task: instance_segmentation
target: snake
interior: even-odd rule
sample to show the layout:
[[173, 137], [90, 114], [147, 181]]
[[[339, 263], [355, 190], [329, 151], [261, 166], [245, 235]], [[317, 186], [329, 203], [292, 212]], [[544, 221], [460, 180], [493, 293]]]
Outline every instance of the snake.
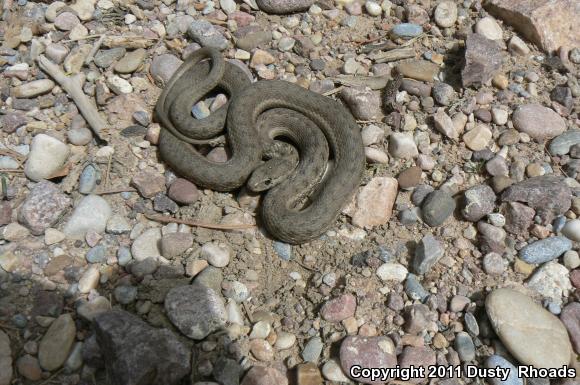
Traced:
[[[218, 50], [206, 46], [190, 54], [167, 82], [155, 106], [155, 116], [161, 127], [158, 143], [159, 155], [175, 173], [202, 187], [217, 191], [233, 191], [245, 185], [251, 189], [264, 192], [260, 207], [260, 218], [265, 229], [274, 239], [291, 244], [301, 244], [320, 237], [333, 226], [343, 207], [349, 203], [360, 185], [364, 173], [365, 159], [360, 129], [351, 113], [342, 103], [289, 82], [280, 80], [261, 80], [253, 83], [244, 70], [236, 64], [224, 59]], [[215, 89], [228, 94], [228, 101], [205, 118], [197, 119], [191, 115], [192, 107]], [[224, 162], [216, 162], [209, 159], [199, 150], [199, 145], [207, 145], [218, 135], [224, 135], [229, 151], [229, 158]], [[289, 146], [293, 147], [294, 151], [279, 151]]]

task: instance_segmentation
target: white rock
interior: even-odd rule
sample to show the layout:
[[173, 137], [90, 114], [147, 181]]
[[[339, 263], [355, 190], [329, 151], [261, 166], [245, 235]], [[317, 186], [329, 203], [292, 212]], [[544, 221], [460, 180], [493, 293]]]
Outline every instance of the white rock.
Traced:
[[580, 265], [580, 257], [577, 251], [573, 250], [569, 250], [564, 254], [563, 258], [564, 266], [568, 269], [572, 270], [578, 268]]
[[475, 32], [491, 40], [503, 40], [503, 32], [500, 26], [494, 18], [488, 16], [481, 19], [476, 23], [475, 28]]
[[492, 118], [494, 123], [498, 125], [504, 125], [507, 123], [509, 114], [508, 111], [502, 108], [494, 107], [491, 112], [492, 112]]
[[412, 136], [408, 134], [402, 133], [394, 133], [389, 136], [389, 143], [388, 148], [389, 152], [392, 156], [396, 158], [409, 159], [416, 157], [418, 154], [418, 150]]
[[116, 75], [112, 75], [107, 78], [107, 82], [109, 86], [115, 93], [120, 94], [127, 94], [132, 92], [133, 88], [131, 84], [126, 80]]
[[68, 37], [72, 40], [78, 40], [88, 36], [89, 32], [87, 28], [83, 25], [81, 24], [76, 24], [70, 32]]
[[386, 282], [391, 282], [393, 281], [398, 283], [402, 282], [407, 278], [408, 271], [406, 267], [398, 263], [385, 263], [378, 268], [376, 273], [378, 277], [382, 280]]
[[129, 25], [133, 23], [137, 20], [137, 17], [135, 15], [131, 14], [126, 14], [124, 18], [124, 21], [126, 25]]
[[221, 9], [228, 15], [236, 11], [236, 5], [235, 1], [231, 0], [221, 0], [219, 1]]
[[452, 1], [443, 1], [437, 5], [434, 14], [434, 20], [438, 26], [444, 28], [448, 28], [453, 26], [457, 20], [458, 14], [457, 5]]
[[228, 321], [230, 323], [239, 325], [243, 326], [244, 324], [244, 317], [239, 307], [236, 302], [230, 299], [225, 307]]
[[365, 147], [364, 150], [365, 156], [368, 163], [373, 163], [386, 164], [389, 162], [389, 158], [387, 154], [383, 151], [382, 150], [370, 147]]
[[131, 247], [131, 252], [134, 259], [138, 261], [142, 261], [150, 257], [156, 258], [162, 255], [160, 244], [162, 236], [161, 230], [158, 228], [151, 228], [142, 233], [133, 243]]
[[508, 44], [508, 47], [509, 51], [518, 55], [524, 56], [530, 53], [530, 50], [526, 43], [520, 38], [518, 36], [514, 35], [510, 40]]
[[335, 359], [331, 359], [325, 363], [322, 368], [322, 374], [324, 378], [330, 381], [340, 383], [351, 383], [350, 379], [346, 376], [342, 370], [340, 363]]
[[203, 245], [201, 249], [201, 258], [205, 259], [213, 266], [217, 267], [222, 268], [228, 265], [233, 251], [231, 247], [227, 244], [223, 243], [210, 242]]
[[385, 134], [384, 129], [379, 127], [375, 125], [369, 125], [364, 128], [361, 133], [362, 138], [364, 146], [368, 146], [374, 144], [380, 143], [383, 139]]
[[88, 195], [82, 199], [78, 205], [75, 208], [71, 216], [63, 228], [63, 231], [69, 239], [83, 239], [89, 230], [93, 231], [97, 233], [101, 233], [105, 231], [106, 225], [108, 220], [111, 215], [111, 209], [109, 203], [101, 197], [96, 195]]
[[70, 6], [77, 14], [80, 20], [87, 21], [92, 19], [95, 8], [95, 0], [76, 0], [76, 2]]
[[580, 220], [578, 219], [573, 219], [575, 220], [571, 220], [566, 223], [562, 230], [562, 234], [573, 241], [580, 242]]
[[45, 16], [46, 20], [51, 23], [52, 23], [56, 20], [57, 13], [60, 9], [66, 6], [65, 2], [59, 1], [55, 1], [50, 3], [46, 9]]
[[57, 230], [52, 228], [49, 228], [45, 230], [44, 238], [45, 236], [44, 241], [46, 245], [50, 245], [61, 242], [62, 241], [66, 238], [66, 235], [60, 231]]
[[249, 338], [252, 339], [266, 339], [270, 333], [271, 331], [271, 326], [269, 322], [265, 321], [260, 321], [255, 324], [254, 325], [250, 334]]
[[96, 264], [90, 266], [83, 274], [80, 279], [78, 285], [79, 292], [84, 294], [89, 293], [92, 289], [96, 289], [98, 285], [100, 277], [99, 266]]
[[278, 333], [277, 338], [275, 345], [274, 345], [276, 349], [281, 350], [283, 350], [291, 348], [296, 342], [296, 337], [294, 334], [282, 331]]
[[445, 135], [446, 137], [454, 139], [458, 139], [458, 134], [456, 130], [455, 131], [455, 126], [450, 116], [446, 114], [443, 108], [439, 108], [434, 116], [433, 116], [435, 128], [441, 133]]
[[479, 151], [485, 149], [492, 137], [492, 133], [488, 126], [484, 124], [478, 124], [477, 126], [463, 135], [463, 140], [468, 148], [474, 151]]
[[24, 168], [24, 172], [27, 177], [34, 181], [39, 181], [42, 179], [46, 179], [56, 172], [60, 170], [68, 158], [70, 150], [68, 146], [60, 141], [50, 136], [43, 134], [38, 134], [33, 138], [29, 155]]
[[380, 16], [382, 13], [382, 6], [377, 3], [373, 1], [367, 1], [365, 4], [365, 8], [370, 16]]
[[539, 267], [528, 281], [527, 286], [540, 294], [544, 297], [549, 299], [556, 304], [561, 305], [564, 296], [568, 296], [572, 288], [568, 270], [562, 265], [554, 261], [552, 261]]

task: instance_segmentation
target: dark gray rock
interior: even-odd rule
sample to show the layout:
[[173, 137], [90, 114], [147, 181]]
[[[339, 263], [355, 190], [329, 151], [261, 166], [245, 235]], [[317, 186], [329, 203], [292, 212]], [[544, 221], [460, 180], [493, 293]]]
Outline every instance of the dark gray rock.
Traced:
[[506, 247], [505, 242], [506, 236], [506, 232], [501, 228], [494, 226], [483, 221], [479, 221], [477, 225], [477, 229], [479, 234], [480, 251], [486, 254], [490, 252], [494, 252], [502, 255]]
[[580, 143], [580, 130], [569, 130], [558, 136], [553, 139], [548, 147], [550, 154], [555, 155], [563, 155], [568, 154], [572, 146]]
[[465, 219], [472, 222], [476, 222], [494, 210], [495, 204], [496, 196], [492, 188], [487, 185], [477, 185], [465, 191], [464, 196], [464, 206], [462, 210], [462, 213]]
[[216, 381], [222, 385], [239, 385], [241, 376], [244, 372], [242, 367], [234, 360], [222, 357], [220, 357], [214, 365], [213, 370], [213, 376]]
[[456, 206], [455, 200], [453, 198], [448, 192], [437, 190], [429, 194], [424, 200], [421, 208], [424, 222], [429, 226], [434, 227], [442, 225], [449, 216], [451, 216]]
[[429, 292], [426, 291], [419, 281], [416, 275], [409, 273], [405, 281], [405, 291], [407, 295], [411, 298], [415, 300], [425, 301], [429, 296]]
[[523, 385], [523, 379], [518, 377], [518, 372], [515, 366], [508, 361], [504, 358], [498, 355], [493, 355], [488, 357], [484, 365], [488, 368], [494, 368], [498, 367], [510, 370], [507, 380], [503, 381], [499, 378], [492, 378], [489, 380], [492, 385]]
[[554, 236], [534, 242], [522, 248], [519, 252], [519, 257], [524, 261], [531, 264], [539, 264], [547, 262], [557, 258], [572, 248], [572, 241], [565, 237], [561, 236]]
[[415, 251], [415, 256], [413, 262], [413, 268], [415, 273], [420, 274], [424, 274], [436, 264], [439, 259], [443, 256], [444, 252], [442, 244], [434, 237], [430, 233], [419, 242]]
[[496, 42], [474, 33], [468, 36], [466, 40], [465, 64], [461, 74], [463, 86], [466, 87], [472, 85], [481, 85], [489, 82], [494, 75], [500, 70], [503, 58], [501, 46]]
[[176, 384], [190, 372], [190, 364], [191, 356], [190, 349], [182, 343], [178, 339], [172, 332], [166, 329], [155, 329], [137, 317], [127, 312], [118, 309], [98, 315], [95, 319], [96, 338], [102, 354], [107, 372], [109, 383], [113, 385], [141, 385]]
[[471, 337], [468, 333], [464, 332], [459, 332], [456, 336], [454, 344], [455, 349], [459, 355], [460, 359], [464, 362], [468, 362], [474, 360], [475, 356], [475, 348], [474, 343]]
[[284, 14], [298, 12], [306, 10], [314, 3], [314, 0], [257, 0], [256, 2], [259, 8], [263, 11], [267, 13], [276, 14]]

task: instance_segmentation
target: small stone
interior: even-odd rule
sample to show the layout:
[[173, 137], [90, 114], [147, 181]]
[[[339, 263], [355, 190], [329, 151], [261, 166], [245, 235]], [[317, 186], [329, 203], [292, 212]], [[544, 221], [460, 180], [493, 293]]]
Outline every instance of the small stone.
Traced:
[[63, 314], [56, 319], [50, 326], [48, 330], [41, 340], [39, 346], [39, 361], [42, 368], [49, 371], [53, 371], [61, 367], [65, 362], [71, 350], [75, 340], [76, 328], [74, 321], [70, 314]]
[[493, 40], [503, 40], [503, 31], [502, 29], [494, 18], [488, 16], [481, 19], [476, 23], [475, 28], [475, 32], [483, 36], [488, 39]]
[[322, 352], [323, 346], [322, 340], [318, 337], [313, 337], [306, 343], [302, 351], [301, 355], [305, 362], [310, 362], [317, 363]]
[[458, 16], [458, 12], [457, 5], [452, 1], [443, 1], [436, 6], [434, 13], [434, 20], [438, 26], [444, 28], [448, 28], [454, 26]]
[[81, 22], [74, 13], [70, 12], [63, 12], [57, 15], [54, 21], [55, 27], [61, 30], [65, 31], [69, 31], [73, 29], [77, 25]]
[[376, 91], [364, 88], [346, 87], [340, 92], [340, 96], [349, 107], [355, 118], [359, 120], [376, 120], [382, 115], [380, 94]]
[[563, 297], [567, 297], [572, 289], [571, 283], [569, 279], [569, 272], [564, 266], [554, 261], [543, 264], [543, 265], [538, 268], [526, 283], [527, 287], [536, 292], [556, 305], [562, 305]]
[[497, 289], [487, 296], [485, 307], [491, 324], [505, 346], [514, 357], [523, 365], [532, 365], [538, 368], [553, 368], [560, 367], [569, 363], [572, 350], [566, 329], [557, 318], [537, 304], [529, 297], [514, 290], [505, 288]]
[[106, 232], [112, 234], [119, 235], [130, 232], [131, 228], [130, 224], [124, 216], [117, 214], [113, 214], [107, 222], [106, 228]]
[[129, 94], [133, 92], [133, 87], [131, 83], [117, 75], [111, 75], [106, 78], [107, 84], [113, 92], [119, 95], [122, 94]]
[[131, 247], [131, 253], [136, 261], [143, 261], [149, 258], [156, 258], [162, 255], [162, 252], [160, 248], [161, 238], [162, 240], [161, 230], [158, 228], [152, 228], [145, 231], [137, 238], [136, 238]]
[[249, 337], [251, 339], [266, 339], [270, 333], [271, 331], [271, 326], [269, 322], [267, 321], [258, 321], [252, 328], [252, 330]]
[[12, 242], [21, 240], [25, 238], [30, 234], [29, 230], [25, 227], [17, 223], [10, 223], [2, 229], [2, 235], [5, 240]]
[[380, 16], [382, 13], [382, 7], [377, 3], [373, 1], [366, 1], [365, 4], [365, 8], [369, 15], [374, 16]]
[[[27, 354], [21, 357], [17, 360], [16, 365], [18, 372], [24, 377], [29, 380], [33, 381], [37, 381], [42, 379], [42, 369], [41, 369], [37, 358]], [[0, 384], [5, 384], [2, 381], [0, 375]]]
[[402, 265], [398, 263], [385, 263], [378, 268], [376, 273], [379, 278], [383, 281], [388, 282], [392, 282], [401, 283], [406, 279], [408, 272], [407, 268]]
[[459, 332], [456, 336], [454, 346], [462, 362], [469, 362], [475, 360], [475, 347], [473, 341], [471, 337], [468, 333], [464, 332]]
[[464, 196], [464, 206], [462, 210], [462, 213], [465, 219], [472, 222], [476, 222], [493, 211], [495, 207], [496, 196], [491, 187], [484, 185], [477, 185], [465, 191]]
[[501, 368], [507, 371], [507, 378], [503, 380], [497, 377], [489, 379], [491, 385], [524, 385], [523, 379], [518, 376], [518, 371], [515, 366], [508, 361], [504, 358], [498, 355], [491, 355], [485, 362], [485, 366], [490, 369]]
[[8, 336], [4, 331], [0, 330], [0, 385], [10, 385], [12, 381], [13, 372], [12, 365], [12, 353], [10, 344], [10, 340]]
[[550, 143], [549, 148], [550, 154], [555, 155], [565, 155], [569, 153], [572, 147], [573, 147], [580, 143], [580, 130], [569, 130], [554, 138]]
[[132, 185], [136, 187], [141, 195], [146, 198], [152, 198], [159, 193], [165, 192], [165, 178], [161, 175], [154, 173], [146, 171], [141, 171], [133, 177], [131, 181]]
[[572, 270], [577, 268], [580, 267], [580, 257], [579, 253], [573, 250], [568, 250], [564, 255], [563, 259], [564, 265], [567, 269]]
[[267, 341], [260, 339], [255, 339], [250, 341], [250, 351], [255, 358], [260, 361], [272, 361], [274, 354], [274, 352], [271, 346]]
[[440, 241], [439, 241], [430, 234], [424, 236], [418, 244], [415, 250], [415, 255], [413, 261], [413, 269], [416, 274], [425, 274], [433, 267], [444, 254], [444, 249]]
[[506, 264], [501, 255], [492, 252], [485, 255], [483, 259], [483, 266], [486, 273], [492, 275], [497, 276], [502, 275], [506, 268]]
[[228, 41], [217, 28], [208, 21], [199, 19], [192, 21], [187, 31], [189, 36], [203, 47], [209, 47], [217, 49], [221, 51], [225, 50], [229, 45]]
[[83, 274], [80, 279], [78, 284], [79, 292], [84, 294], [88, 293], [92, 290], [97, 288], [99, 281], [100, 277], [99, 266], [97, 265], [91, 265]]
[[561, 321], [567, 329], [569, 334], [572, 345], [577, 354], [580, 350], [580, 303], [576, 302], [571, 302], [563, 308], [560, 317]]
[[356, 308], [356, 299], [353, 295], [349, 294], [345, 294], [327, 302], [322, 306], [321, 313], [322, 318], [330, 322], [340, 322], [350, 317], [354, 316]]
[[132, 73], [138, 69], [141, 65], [146, 56], [147, 52], [145, 49], [138, 49], [131, 52], [126, 53], [115, 65], [114, 70], [119, 73], [125, 74]]
[[520, 38], [518, 36], [514, 35], [510, 40], [508, 44], [508, 47], [509, 51], [518, 55], [525, 56], [529, 54], [530, 50], [526, 43]]
[[177, 178], [170, 186], [167, 194], [170, 198], [178, 203], [186, 205], [196, 202], [199, 198], [199, 192], [196, 186], [192, 183], [187, 180], [181, 178]]
[[520, 250], [518, 256], [524, 261], [531, 264], [541, 264], [557, 258], [572, 248], [572, 242], [567, 238], [559, 236], [554, 236], [531, 243]]
[[200, 257], [207, 260], [211, 265], [219, 268], [223, 268], [229, 264], [233, 251], [231, 247], [224, 243], [209, 242], [203, 245], [201, 249]]
[[421, 25], [409, 23], [402, 23], [394, 26], [391, 32], [394, 36], [399, 37], [405, 39], [410, 39], [414, 37], [418, 36], [423, 33], [423, 29]]
[[479, 151], [485, 149], [492, 137], [492, 133], [489, 127], [485, 124], [478, 124], [477, 126], [463, 135], [463, 140], [468, 148], [474, 151]]
[[24, 171], [27, 177], [34, 181], [39, 181], [42, 179], [47, 179], [61, 169], [68, 158], [69, 154], [69, 149], [67, 145], [52, 137], [44, 134], [38, 134], [33, 138], [27, 160], [25, 164]]
[[56, 185], [48, 181], [41, 181], [35, 185], [21, 206], [18, 215], [18, 221], [29, 229], [33, 235], [41, 235], [47, 229], [59, 221], [64, 214], [65, 210], [71, 205], [71, 199], [60, 191]]
[[97, 315], [105, 312], [111, 309], [111, 305], [108, 299], [102, 296], [98, 296], [87, 301], [81, 302], [77, 307], [77, 314], [82, 318], [91, 323]]
[[299, 364], [296, 369], [297, 384], [302, 385], [317, 385], [323, 383], [323, 379], [318, 368], [316, 364], [312, 363], [306, 363], [304, 364]]
[[491, 113], [493, 122], [498, 125], [504, 125], [507, 123], [509, 114], [507, 113], [509, 112], [504, 109], [500, 108], [492, 108]]
[[201, 285], [193, 284], [174, 288], [170, 290], [165, 299], [165, 309], [170, 320], [180, 331], [188, 337], [197, 340], [203, 339], [209, 334], [224, 326], [227, 319], [227, 316], [222, 298], [213, 290]]
[[389, 152], [393, 157], [403, 159], [408, 159], [416, 157], [418, 155], [418, 151], [417, 146], [411, 135], [403, 133], [392, 133], [389, 137], [389, 143], [388, 148]]
[[436, 129], [447, 137], [453, 139], [457, 139], [459, 135], [455, 128], [455, 125], [452, 120], [445, 112], [443, 108], [439, 108], [436, 113], [433, 117], [434, 124]]
[[137, 295], [137, 291], [138, 293], [137, 287], [133, 286], [117, 286], [114, 291], [114, 295], [117, 302], [123, 305], [127, 305], [132, 303], [136, 301]]
[[39, 79], [41, 80], [36, 80], [17, 86], [12, 89], [12, 95], [17, 98], [33, 98], [40, 95], [50, 92], [54, 88], [55, 84], [52, 80], [48, 79]]
[[101, 68], [107, 68], [112, 65], [115, 61], [119, 60], [126, 54], [126, 49], [121, 47], [112, 48], [107, 50], [100, 50], [95, 54], [94, 61], [95, 65]]
[[[371, 337], [349, 336], [342, 341], [340, 349], [340, 361], [343, 372], [350, 376], [351, 368], [356, 365], [365, 368], [394, 368], [397, 364], [395, 349], [394, 345], [391, 339], [387, 337]], [[352, 379], [365, 384], [379, 385], [384, 383], [376, 379], [373, 381], [369, 378]]]
[[186, 233], [177, 232], [164, 235], [161, 240], [161, 246], [162, 256], [168, 259], [172, 259], [183, 254], [186, 251], [193, 246], [194, 239], [192, 234]]
[[278, 332], [278, 337], [275, 344], [275, 348], [279, 350], [285, 350], [290, 348], [295, 345], [296, 341], [296, 336], [293, 334], [286, 332]]
[[260, 366], [253, 366], [246, 374], [243, 380], [240, 385], [288, 385], [288, 381], [287, 376], [282, 373], [277, 369]]
[[397, 66], [397, 70], [404, 76], [413, 79], [421, 81], [429, 82], [433, 82], [434, 78], [438, 75], [440, 69], [438, 65], [428, 61], [415, 59], [400, 62]]
[[422, 202], [422, 211], [423, 219], [427, 225], [434, 227], [442, 225], [452, 214], [456, 206], [455, 200], [446, 192], [441, 190], [436, 190], [429, 194]]
[[494, 77], [501, 68], [503, 57], [500, 45], [496, 41], [488, 39], [478, 33], [468, 35], [466, 41], [465, 64], [461, 74], [463, 86], [466, 87], [479, 84], [486, 84]]
[[420, 167], [414, 166], [407, 169], [400, 173], [397, 179], [400, 189], [407, 189], [415, 187], [421, 183], [421, 179], [422, 171]]
[[398, 183], [396, 179], [387, 177], [375, 177], [365, 186], [359, 192], [356, 199], [356, 207], [352, 216], [352, 223], [356, 226], [363, 228], [369, 228], [386, 223], [390, 218], [392, 214], [392, 209], [397, 195], [398, 187]]
[[563, 133], [566, 129], [566, 124], [563, 118], [552, 110], [538, 104], [526, 104], [518, 107], [512, 115], [512, 120], [515, 128], [519, 131], [527, 134], [532, 138], [540, 141], [553, 138]]
[[[428, 347], [405, 346], [402, 352], [398, 357], [398, 363], [401, 368], [409, 368], [430, 367], [436, 365], [436, 355], [434, 351]], [[426, 372], [424, 377], [417, 377], [410, 380], [411, 383], [421, 383], [428, 377]]]
[[170, 79], [179, 66], [182, 64], [182, 61], [175, 56], [170, 54], [161, 54], [163, 55], [156, 56], [152, 59], [150, 67], [150, 72], [153, 78], [160, 81], [162, 84], [166, 84]]
[[433, 87], [432, 91], [433, 97], [438, 104], [442, 105], [447, 106], [455, 100], [457, 96], [452, 86], [442, 82], [437, 82]]
[[100, 196], [94, 195], [88, 195], [81, 200], [64, 226], [63, 231], [69, 239], [83, 239], [90, 230], [97, 233], [102, 233], [105, 231], [107, 222], [111, 215], [111, 208], [108, 202]]

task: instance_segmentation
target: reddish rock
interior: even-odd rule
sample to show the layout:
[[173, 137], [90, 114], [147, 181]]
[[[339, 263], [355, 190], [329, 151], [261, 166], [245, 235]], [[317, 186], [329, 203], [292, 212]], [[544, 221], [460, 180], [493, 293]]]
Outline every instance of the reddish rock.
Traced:
[[535, 215], [535, 210], [523, 204], [516, 202], [510, 202], [502, 205], [502, 212], [506, 220], [505, 230], [511, 234], [527, 236], [528, 230], [533, 223], [533, 219]]
[[568, 331], [573, 348], [577, 354], [580, 354], [580, 303], [576, 302], [572, 302], [567, 305], [561, 312], [560, 319], [565, 326]]
[[422, 172], [421, 168], [417, 166], [412, 167], [408, 168], [399, 174], [398, 178], [397, 178], [400, 189], [404, 189], [414, 187], [418, 185], [421, 181], [421, 176]]
[[575, 288], [580, 289], [580, 269], [576, 269], [571, 272], [570, 273], [570, 279], [572, 284]]
[[501, 68], [503, 57], [502, 50], [499, 44], [478, 34], [470, 34], [466, 40], [465, 65], [461, 73], [463, 86], [466, 87], [472, 85], [479, 85], [488, 83]]
[[288, 380], [285, 375], [278, 370], [273, 368], [264, 367], [258, 366], [253, 366], [247, 373], [240, 385], [288, 385]]
[[5, 225], [11, 223], [12, 209], [11, 205], [9, 202], [3, 201], [4, 202], [0, 202], [0, 226]]
[[322, 318], [330, 322], [339, 322], [344, 320], [350, 317], [354, 316], [357, 304], [356, 299], [353, 295], [349, 294], [344, 294], [325, 303], [321, 310], [321, 314]]
[[485, 2], [485, 7], [487, 11], [511, 25], [525, 37], [548, 52], [554, 52], [563, 46], [574, 47], [580, 47], [580, 25], [577, 17], [580, 13], [580, 3], [576, 0], [490, 0]]
[[20, 208], [18, 215], [19, 222], [28, 228], [34, 236], [43, 234], [45, 230], [55, 224], [61, 218], [65, 211], [71, 204], [71, 199], [60, 191], [56, 184], [46, 181], [41, 181], [35, 185]]
[[[363, 368], [394, 368], [397, 364], [394, 345], [391, 339], [383, 336], [375, 337], [371, 337], [349, 336], [343, 340], [340, 349], [340, 360], [343, 371], [350, 377], [351, 369], [354, 365]], [[361, 383], [375, 385], [384, 384], [384, 382], [379, 380], [372, 381], [368, 378], [351, 378]]]
[[234, 11], [228, 15], [228, 19], [231, 20], [235, 20], [237, 23], [238, 27], [244, 27], [248, 25], [254, 21], [255, 17], [245, 12], [238, 11]]
[[173, 182], [169, 188], [168, 192], [168, 196], [173, 200], [181, 204], [191, 204], [199, 199], [199, 192], [196, 186], [192, 183], [185, 179], [179, 178]]
[[1, 120], [2, 126], [3, 131], [9, 134], [14, 132], [20, 127], [26, 124], [27, 120], [25, 115], [19, 112], [11, 112], [2, 116]]
[[[434, 351], [428, 347], [422, 347], [406, 346], [403, 350], [403, 352], [399, 355], [398, 360], [399, 366], [402, 368], [408, 368], [412, 367], [412, 366], [416, 368], [421, 367], [425, 368], [426, 375], [428, 366], [435, 365], [436, 363], [436, 356]], [[424, 381], [424, 378], [414, 378], [409, 381], [415, 383], [420, 383]]]
[[359, 120], [376, 120], [382, 115], [381, 106], [381, 99], [379, 91], [374, 91], [367, 88], [357, 87], [346, 87], [340, 92], [340, 96], [349, 107], [355, 118]]
[[388, 177], [375, 177], [365, 186], [361, 189], [356, 199], [356, 208], [352, 217], [352, 223], [357, 226], [361, 227], [368, 228], [386, 223], [390, 219], [394, 203], [396, 199], [398, 187], [398, 183], [396, 179]]
[[547, 139], [551, 139], [563, 133], [566, 129], [566, 122], [560, 115], [553, 110], [538, 104], [526, 104], [518, 107], [514, 112], [512, 116], [513, 125], [518, 131], [526, 133], [531, 137], [537, 140], [542, 141]]
[[133, 186], [137, 189], [142, 196], [146, 198], [150, 198], [154, 197], [157, 193], [165, 192], [165, 179], [162, 175], [151, 172], [145, 171], [141, 171], [133, 177], [131, 182]]

